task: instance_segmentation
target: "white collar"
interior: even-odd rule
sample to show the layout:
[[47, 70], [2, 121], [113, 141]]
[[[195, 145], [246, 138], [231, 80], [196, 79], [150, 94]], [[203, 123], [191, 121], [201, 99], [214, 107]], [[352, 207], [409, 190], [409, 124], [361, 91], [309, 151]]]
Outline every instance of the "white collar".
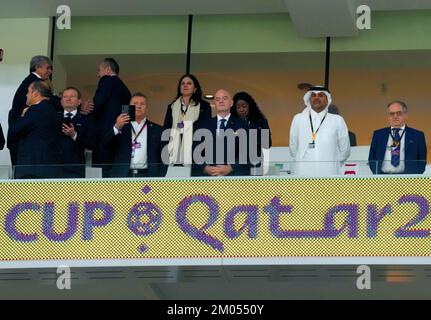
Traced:
[[76, 108], [75, 110], [74, 110], [70, 112], [66, 110], [64, 110], [64, 116], [67, 116], [68, 113], [71, 113], [72, 115], [72, 119], [75, 115], [76, 117], [76, 115], [78, 111]]
[[[402, 131], [404, 131], [406, 126], [407, 125], [404, 125], [400, 128], [398, 128]], [[393, 129], [397, 129], [396, 128], [391, 126], [391, 132]]]
[[131, 123], [137, 126], [140, 126], [146, 123], [147, 122], [147, 118], [146, 117], [139, 123], [139, 125], [137, 121], [132, 121]]
[[42, 80], [41, 76], [39, 76], [36, 72], [32, 72], [32, 74], [36, 75], [38, 78]]
[[221, 117], [222, 116], [217, 115], [217, 121], [219, 122], [223, 119], [227, 120], [226, 121], [226, 125], [229, 120], [231, 115], [230, 112], [225, 118]]
[[318, 113], [315, 111], [310, 107], [310, 109], [309, 107], [310, 113], [312, 117], [312, 118], [319, 117], [317, 118], [321, 119], [327, 114], [328, 110], [328, 108], [326, 108], [319, 113]]

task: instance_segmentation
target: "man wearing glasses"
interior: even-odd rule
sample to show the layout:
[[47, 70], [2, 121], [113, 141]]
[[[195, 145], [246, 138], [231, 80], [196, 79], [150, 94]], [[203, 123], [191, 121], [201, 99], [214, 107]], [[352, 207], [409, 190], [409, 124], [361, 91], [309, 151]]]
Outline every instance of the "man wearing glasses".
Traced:
[[406, 124], [408, 113], [407, 105], [401, 101], [395, 101], [388, 104], [387, 110], [390, 127], [380, 129], [374, 132], [370, 149], [369, 158], [369, 164], [371, 171], [375, 174], [421, 174], [425, 171], [426, 163], [427, 150], [424, 133], [409, 127]]

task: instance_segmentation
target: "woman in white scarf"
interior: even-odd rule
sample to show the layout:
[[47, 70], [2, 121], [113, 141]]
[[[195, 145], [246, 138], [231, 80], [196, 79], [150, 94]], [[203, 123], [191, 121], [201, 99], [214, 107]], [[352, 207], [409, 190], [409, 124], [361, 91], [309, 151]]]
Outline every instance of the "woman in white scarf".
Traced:
[[168, 145], [169, 159], [169, 164], [185, 164], [187, 165], [192, 163], [193, 125], [196, 121], [211, 118], [211, 108], [209, 103], [202, 99], [202, 92], [200, 84], [196, 77], [190, 74], [185, 74], [180, 79], [177, 90], [177, 95], [174, 101], [168, 106], [164, 124], [164, 129], [171, 129]]

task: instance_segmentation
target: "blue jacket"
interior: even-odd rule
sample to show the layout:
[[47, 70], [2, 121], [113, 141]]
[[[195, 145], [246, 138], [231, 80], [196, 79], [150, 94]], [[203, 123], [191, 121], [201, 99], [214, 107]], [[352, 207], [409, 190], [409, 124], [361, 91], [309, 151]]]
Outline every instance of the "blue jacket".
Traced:
[[[18, 88], [14, 96], [11, 110], [9, 111], [8, 120], [8, 124], [9, 128], [19, 120], [23, 111], [27, 106], [26, 106], [28, 87], [35, 81], [41, 80], [34, 74], [30, 73], [22, 82]], [[12, 165], [16, 165], [17, 157], [17, 145], [8, 140], [7, 146], [10, 151], [11, 161]], [[49, 99], [54, 108], [58, 111], [62, 111], [61, 100], [58, 96], [51, 94]]]
[[60, 154], [61, 150], [60, 146], [61, 142], [61, 120], [59, 116], [52, 105], [47, 99], [38, 104], [31, 106], [24, 116], [19, 118], [9, 129], [8, 136], [8, 142], [16, 143], [17, 149], [17, 166], [15, 172], [15, 178], [57, 178], [61, 176], [61, 169], [60, 165], [61, 161]]
[[[421, 174], [425, 171], [427, 155], [427, 150], [424, 133], [422, 132], [406, 126], [404, 139], [405, 143], [405, 174]], [[368, 159], [370, 168], [373, 173], [382, 173], [381, 168], [385, 156], [388, 139], [390, 135], [390, 127], [385, 128], [374, 131]]]

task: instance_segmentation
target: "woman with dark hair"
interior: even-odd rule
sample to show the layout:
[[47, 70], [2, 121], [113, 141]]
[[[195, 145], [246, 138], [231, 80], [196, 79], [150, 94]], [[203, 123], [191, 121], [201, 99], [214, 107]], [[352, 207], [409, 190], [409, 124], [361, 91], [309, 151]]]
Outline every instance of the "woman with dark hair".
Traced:
[[168, 145], [169, 155], [169, 160], [171, 164], [192, 164], [193, 127], [194, 122], [211, 118], [211, 108], [209, 103], [202, 99], [202, 92], [200, 84], [197, 78], [193, 75], [189, 74], [185, 74], [180, 79], [177, 90], [177, 95], [174, 101], [168, 106], [164, 124], [164, 129], [171, 129], [170, 137]]
[[[233, 101], [233, 105], [231, 109], [231, 114], [239, 118], [244, 120], [248, 123], [249, 129], [258, 129], [258, 144], [263, 148], [267, 149], [271, 147], [272, 143], [271, 134], [268, 122], [266, 118], [251, 95], [245, 92], [239, 92], [234, 95]], [[269, 131], [269, 146], [266, 142], [261, 145], [261, 129], [265, 129]]]

